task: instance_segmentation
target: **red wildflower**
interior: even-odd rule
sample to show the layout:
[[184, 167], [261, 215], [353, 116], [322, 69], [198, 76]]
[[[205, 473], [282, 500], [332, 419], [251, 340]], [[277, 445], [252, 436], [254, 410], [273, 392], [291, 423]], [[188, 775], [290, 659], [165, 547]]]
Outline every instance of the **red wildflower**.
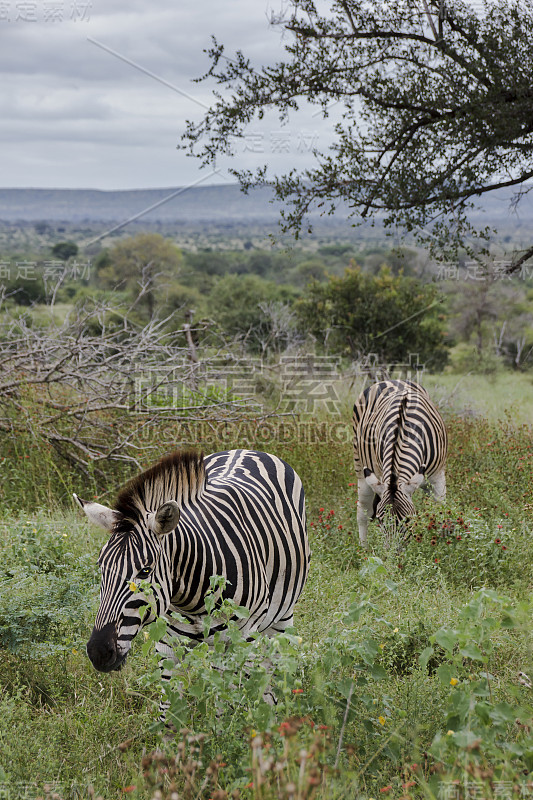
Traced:
[[136, 788], [136, 786], [134, 785], [130, 785], [125, 787], [124, 788], [123, 786], [121, 791], [125, 793], [129, 793], [134, 791]]
[[502, 551], [505, 551], [507, 549], [505, 545], [504, 547], [502, 544]]
[[385, 793], [389, 792], [392, 788], [392, 785], [390, 785], [380, 788], [380, 793]]
[[501, 544], [501, 540], [499, 538], [495, 538], [494, 542], [497, 544]]
[[298, 689], [293, 689], [292, 692], [294, 694], [302, 694], [304, 690], [301, 688], [296, 688]]

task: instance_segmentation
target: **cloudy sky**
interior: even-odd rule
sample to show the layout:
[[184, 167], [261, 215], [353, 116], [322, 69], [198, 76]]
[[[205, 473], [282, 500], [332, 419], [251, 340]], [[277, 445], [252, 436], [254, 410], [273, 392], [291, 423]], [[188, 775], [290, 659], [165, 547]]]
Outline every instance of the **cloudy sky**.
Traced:
[[[182, 186], [200, 182], [211, 184], [230, 180], [223, 162], [220, 176], [199, 168], [198, 163], [176, 149], [186, 119], [199, 119], [211, 98], [211, 85], [190, 82], [205, 71], [209, 63], [203, 49], [209, 46], [211, 33], [226, 45], [228, 54], [240, 46], [258, 66], [275, 59], [284, 51], [280, 31], [268, 25], [269, 15], [280, 11], [284, 0], [197, 0], [193, 2], [129, 0], [0, 0], [0, 185], [4, 187], [42, 187], [120, 189]], [[323, 122], [315, 109], [303, 109], [282, 129], [274, 116], [251, 128], [246, 138], [236, 144], [236, 164], [249, 167], [268, 160], [277, 171], [312, 163], [311, 148], [327, 144], [332, 121]]]

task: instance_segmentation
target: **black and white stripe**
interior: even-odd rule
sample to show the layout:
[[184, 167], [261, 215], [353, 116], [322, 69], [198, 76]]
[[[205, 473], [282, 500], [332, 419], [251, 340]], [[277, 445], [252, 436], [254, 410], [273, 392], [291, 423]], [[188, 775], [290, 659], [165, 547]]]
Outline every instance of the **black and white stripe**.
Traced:
[[[257, 631], [270, 635], [292, 626], [294, 606], [302, 591], [308, 572], [310, 556], [306, 531], [304, 492], [300, 479], [291, 467], [275, 456], [252, 450], [230, 450], [205, 457], [195, 452], [173, 453], [131, 481], [118, 496], [114, 510], [77, 499], [89, 518], [106, 527], [112, 533], [101, 551], [99, 560], [102, 574], [100, 604], [87, 652], [96, 669], [106, 672], [120, 668], [139, 629], [159, 616], [167, 617], [169, 634], [184, 635], [192, 640], [203, 639], [203, 619], [207, 613], [204, 600], [212, 576], [221, 575], [227, 580], [223, 595], [249, 610], [249, 617], [236, 621], [245, 637]], [[153, 611], [142, 619], [139, 610], [148, 600], [131, 585], [143, 578], [150, 581], [154, 595]], [[176, 610], [187, 622], [178, 622], [169, 615]], [[158, 649], [164, 656], [171, 653], [163, 642]]]
[[368, 520], [376, 518], [381, 522], [388, 507], [398, 521], [407, 518], [415, 513], [412, 497], [413, 492], [426, 481], [430, 484], [437, 500], [444, 501], [446, 494], [445, 469], [447, 450], [447, 435], [443, 419], [424, 388], [410, 381], [386, 380], [374, 384], [361, 393], [353, 408], [354, 463], [358, 481], [358, 495], [357, 514], [360, 543], [366, 548]]

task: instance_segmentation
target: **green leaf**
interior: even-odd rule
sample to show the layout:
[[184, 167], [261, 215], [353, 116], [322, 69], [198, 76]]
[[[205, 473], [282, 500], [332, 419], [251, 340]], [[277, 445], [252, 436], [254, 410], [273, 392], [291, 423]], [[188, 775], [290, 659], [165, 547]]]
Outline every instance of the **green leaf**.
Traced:
[[337, 690], [344, 698], [348, 698], [348, 697], [353, 690], [354, 681], [350, 679], [344, 679], [337, 684]]
[[370, 668], [370, 673], [373, 678], [377, 680], [381, 680], [387, 678], [388, 674], [386, 670], [380, 665], [375, 664]]
[[484, 724], [489, 724], [490, 720], [490, 716], [491, 704], [484, 701], [482, 701], [475, 704], [475, 711]]
[[160, 617], [148, 626], [148, 630], [150, 638], [153, 642], [159, 642], [165, 634], [167, 630], [167, 621], [162, 617]]
[[376, 641], [372, 639], [365, 639], [357, 648], [357, 650], [363, 659], [368, 665], [372, 665], [377, 654], [379, 653], [380, 649]]
[[501, 702], [495, 706], [490, 713], [490, 716], [494, 723], [498, 725], [514, 722], [517, 715], [517, 709], [505, 702]]
[[458, 640], [458, 636], [457, 631], [450, 629], [446, 629], [442, 628], [435, 633], [431, 638], [431, 639], [436, 641], [441, 647], [449, 652], [452, 652]]
[[476, 644], [473, 642], [461, 648], [459, 651], [461, 655], [472, 660], [475, 660], [485, 662], [487, 659]]
[[357, 604], [351, 604], [346, 615], [344, 616], [343, 623], [348, 624], [358, 622], [363, 613], [369, 608], [375, 608], [368, 600], [364, 600]]
[[432, 646], [427, 646], [419, 655], [419, 663], [422, 670], [426, 670], [428, 662], [432, 655], [434, 655], [434, 650]]
[[514, 629], [517, 624], [515, 618], [508, 614], [504, 613], [502, 617], [501, 623], [501, 627], [505, 629]]
[[454, 677], [454, 671], [451, 665], [447, 664], [441, 664], [438, 668], [436, 672], [438, 678], [441, 683], [445, 686], [449, 687], [452, 677]]

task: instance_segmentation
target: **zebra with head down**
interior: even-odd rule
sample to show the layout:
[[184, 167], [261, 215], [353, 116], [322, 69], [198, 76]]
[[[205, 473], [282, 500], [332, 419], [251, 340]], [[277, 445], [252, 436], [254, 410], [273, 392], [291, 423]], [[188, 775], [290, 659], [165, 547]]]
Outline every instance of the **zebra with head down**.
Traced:
[[361, 393], [353, 408], [354, 463], [358, 481], [357, 519], [361, 546], [366, 547], [368, 522], [376, 517], [381, 524], [388, 508], [392, 512], [394, 519], [400, 523], [415, 514], [412, 496], [416, 489], [428, 481], [437, 500], [444, 502], [446, 495], [445, 466], [447, 453], [447, 436], [444, 421], [424, 388], [410, 381], [384, 380], [370, 386]]
[[[193, 452], [174, 452], [132, 480], [120, 492], [113, 509], [75, 497], [90, 520], [106, 528], [111, 535], [100, 551], [101, 584], [100, 605], [86, 649], [94, 668], [103, 672], [120, 669], [139, 630], [159, 616], [167, 618], [167, 635], [184, 635], [193, 641], [204, 639], [205, 597], [210, 588], [210, 577], [218, 575], [226, 579], [222, 596], [249, 610], [248, 617], [236, 620], [244, 637], [258, 631], [271, 635], [293, 626], [293, 610], [306, 581], [310, 555], [306, 531], [304, 491], [299, 477], [289, 465], [273, 455], [249, 450], [231, 450], [207, 456]], [[153, 592], [151, 611], [145, 611], [150, 602], [136, 587], [141, 579], [150, 581]], [[156, 646], [162, 657], [172, 655], [169, 646], [162, 642]], [[180, 621], [172, 617], [172, 612], [179, 612]]]

